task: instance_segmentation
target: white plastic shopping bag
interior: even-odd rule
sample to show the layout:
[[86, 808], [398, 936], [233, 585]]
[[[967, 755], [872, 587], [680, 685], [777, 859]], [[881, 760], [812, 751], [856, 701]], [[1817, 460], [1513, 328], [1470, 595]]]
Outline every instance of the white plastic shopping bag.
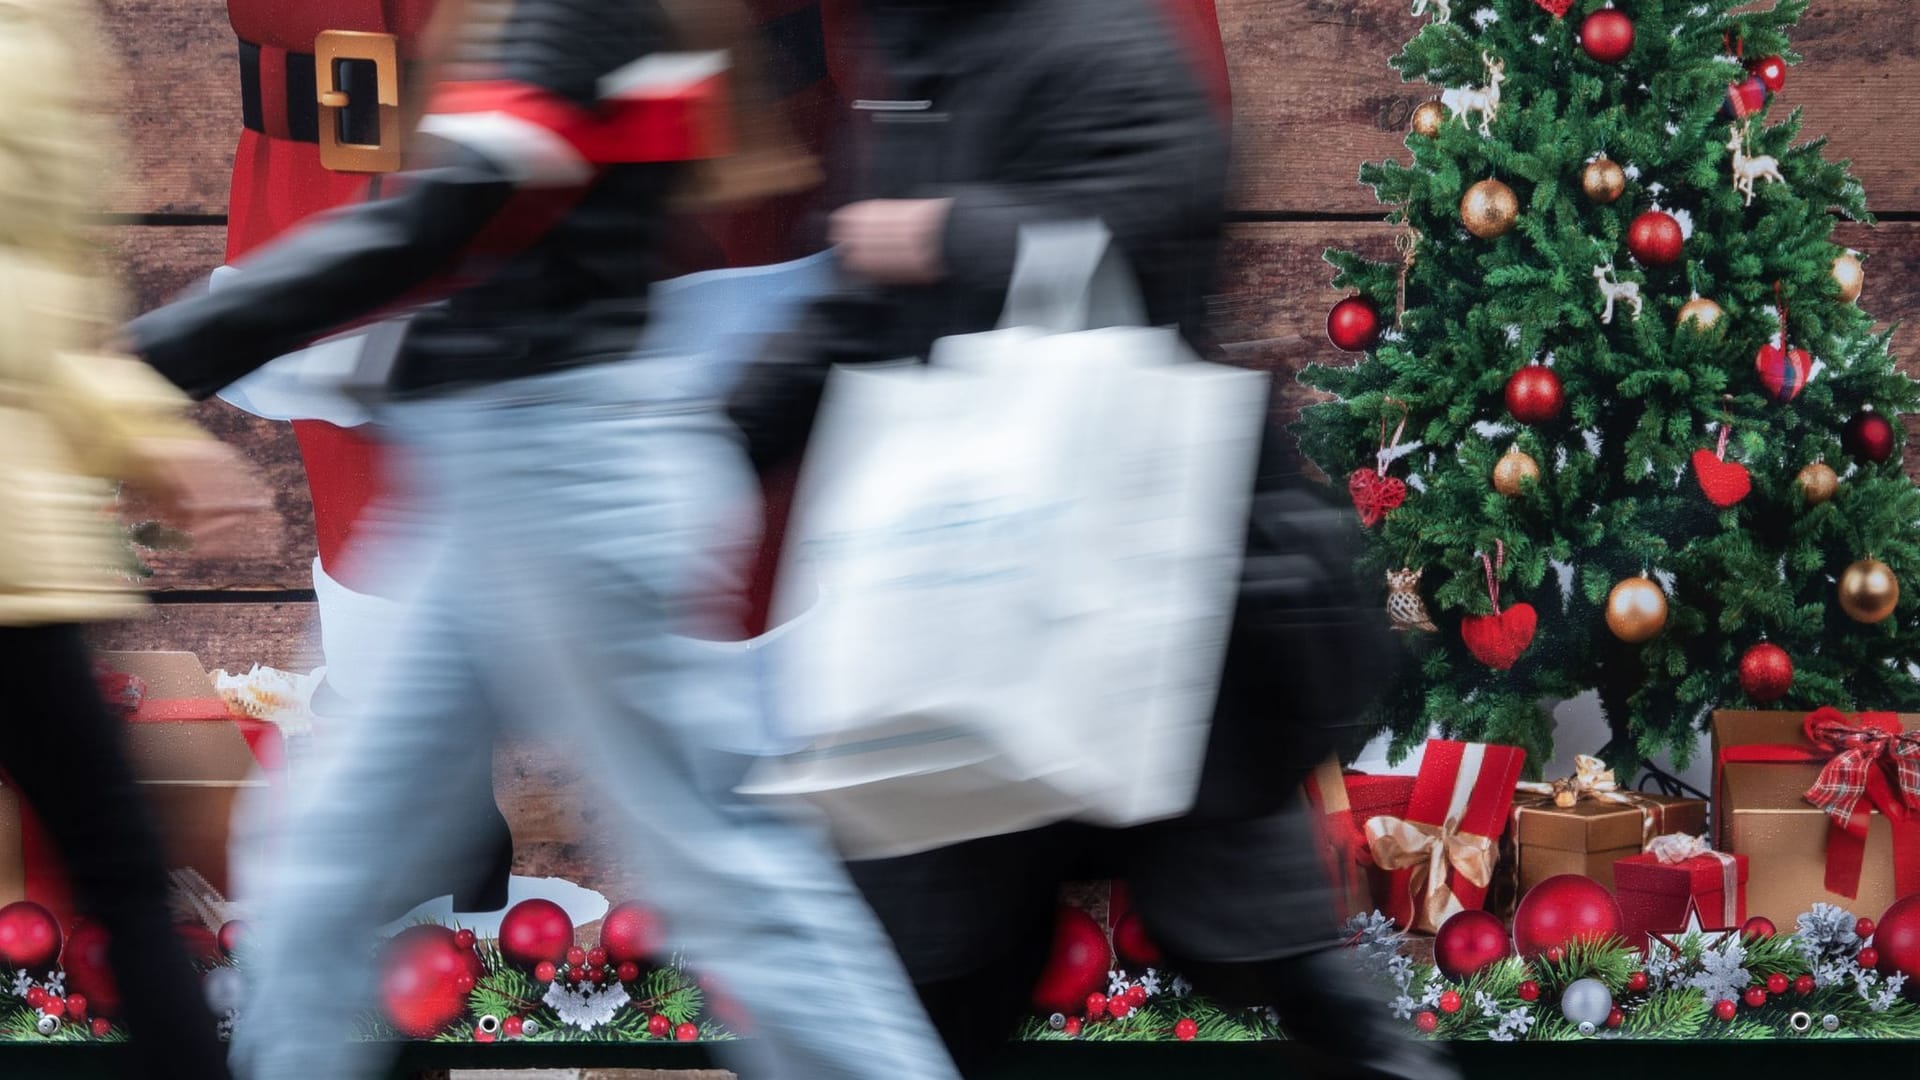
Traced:
[[764, 762], [744, 790], [802, 798], [826, 813], [848, 853], [865, 857], [899, 854], [1075, 817], [1122, 825], [1175, 816], [1191, 805], [1205, 747], [1235, 593], [1266, 391], [1265, 376], [1196, 361], [1173, 331], [1139, 326], [1138, 302], [1099, 225], [1034, 228], [1025, 233], [1002, 329], [939, 341], [929, 362], [832, 373], [796, 494], [775, 616], [805, 606], [810, 624], [779, 652], [774, 690], [787, 732], [809, 740], [806, 750]]

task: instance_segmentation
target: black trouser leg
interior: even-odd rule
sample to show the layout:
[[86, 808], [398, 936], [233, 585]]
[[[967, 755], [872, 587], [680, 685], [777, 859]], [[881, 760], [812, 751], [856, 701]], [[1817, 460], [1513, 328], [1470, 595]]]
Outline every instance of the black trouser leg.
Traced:
[[81, 910], [100, 923], [110, 936], [109, 958], [119, 987], [125, 1016], [144, 1074], [152, 1078], [226, 1078], [225, 1052], [188, 955], [173, 930], [159, 840], [126, 758], [120, 721], [100, 702], [83, 636], [76, 626], [0, 627], [0, 760], [60, 851]]

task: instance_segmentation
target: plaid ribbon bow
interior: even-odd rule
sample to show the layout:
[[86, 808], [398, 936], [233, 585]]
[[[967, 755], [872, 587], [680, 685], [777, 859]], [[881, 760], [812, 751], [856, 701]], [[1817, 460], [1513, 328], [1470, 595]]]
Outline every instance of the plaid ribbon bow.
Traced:
[[1832, 818], [1826, 884], [1830, 892], [1857, 897], [1871, 813], [1876, 809], [1886, 816], [1895, 834], [1896, 881], [1910, 885], [1920, 870], [1920, 834], [1916, 834], [1910, 812], [1920, 810], [1920, 733], [1903, 732], [1897, 718], [1890, 714], [1861, 714], [1857, 721], [1831, 707], [1822, 707], [1808, 716], [1804, 724], [1805, 737], [1821, 752], [1831, 754], [1805, 799]]

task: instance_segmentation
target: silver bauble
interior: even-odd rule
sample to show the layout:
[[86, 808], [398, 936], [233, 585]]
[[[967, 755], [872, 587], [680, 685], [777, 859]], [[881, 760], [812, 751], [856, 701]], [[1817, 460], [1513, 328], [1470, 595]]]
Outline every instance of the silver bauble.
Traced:
[[1560, 1009], [1564, 1017], [1573, 1025], [1592, 1024], [1596, 1030], [1605, 1024], [1613, 1005], [1611, 994], [1606, 985], [1597, 979], [1583, 978], [1570, 983], [1561, 994]]

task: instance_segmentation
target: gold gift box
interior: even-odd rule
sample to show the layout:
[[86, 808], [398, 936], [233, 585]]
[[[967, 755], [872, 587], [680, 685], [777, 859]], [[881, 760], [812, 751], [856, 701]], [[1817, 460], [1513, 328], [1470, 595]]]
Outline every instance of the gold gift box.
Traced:
[[[1722, 754], [1727, 748], [1752, 745], [1811, 746], [1804, 734], [1805, 713], [1786, 711], [1717, 711], [1712, 718], [1712, 750], [1715, 766], [1716, 848], [1747, 856], [1751, 864], [1746, 903], [1749, 916], [1764, 916], [1784, 931], [1817, 903], [1828, 903], [1876, 920], [1896, 899], [1891, 827], [1882, 814], [1871, 813], [1858, 897], [1849, 898], [1827, 891], [1825, 884], [1830, 816], [1804, 799], [1824, 767], [1819, 763], [1760, 763], [1722, 762]], [[1903, 730], [1920, 729], [1920, 714], [1898, 714]]]
[[1521, 794], [1515, 808], [1512, 834], [1517, 849], [1508, 856], [1517, 859], [1519, 895], [1545, 879], [1566, 873], [1592, 878], [1612, 890], [1614, 861], [1640, 853], [1647, 838], [1672, 833], [1703, 834], [1706, 829], [1706, 804], [1703, 800], [1650, 795], [1636, 795], [1654, 814], [1652, 833], [1647, 833], [1641, 805], [1585, 799], [1571, 807], [1558, 807], [1544, 797]]

